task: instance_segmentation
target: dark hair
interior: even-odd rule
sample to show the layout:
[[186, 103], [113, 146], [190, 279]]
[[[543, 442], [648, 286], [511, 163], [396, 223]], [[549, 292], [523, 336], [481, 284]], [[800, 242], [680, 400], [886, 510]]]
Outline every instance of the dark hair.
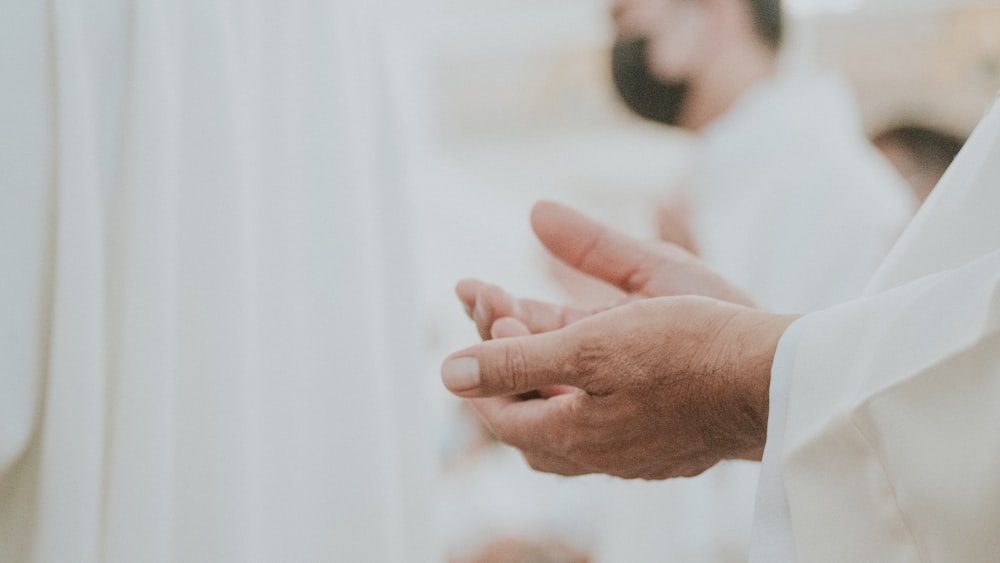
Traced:
[[782, 44], [784, 30], [781, 0], [748, 0], [754, 20], [755, 29], [760, 39], [770, 48], [776, 52]]
[[948, 167], [961, 149], [965, 141], [963, 137], [949, 132], [910, 122], [906, 122], [886, 129], [874, 135], [872, 139], [875, 144], [879, 145], [890, 142], [894, 142], [901, 146], [913, 155], [914, 159], [925, 166], [938, 168], [942, 171]]
[[925, 200], [938, 183], [945, 172], [964, 144], [964, 138], [944, 131], [912, 123], [906, 123], [885, 130], [873, 136], [872, 141], [890, 160], [893, 165], [910, 185], [919, 201]]

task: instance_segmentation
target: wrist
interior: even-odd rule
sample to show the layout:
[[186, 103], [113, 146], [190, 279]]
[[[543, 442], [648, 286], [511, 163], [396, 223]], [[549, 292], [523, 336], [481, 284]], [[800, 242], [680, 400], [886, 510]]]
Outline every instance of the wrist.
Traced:
[[778, 343], [788, 326], [797, 319], [798, 315], [781, 315], [746, 309], [733, 315], [719, 333], [721, 366], [719, 366], [718, 413], [712, 439], [721, 459], [761, 460], [766, 442], [769, 408], [771, 369]]

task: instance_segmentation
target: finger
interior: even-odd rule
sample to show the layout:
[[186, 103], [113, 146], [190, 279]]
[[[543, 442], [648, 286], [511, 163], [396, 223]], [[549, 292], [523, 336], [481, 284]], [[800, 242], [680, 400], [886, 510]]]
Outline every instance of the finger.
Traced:
[[532, 225], [539, 239], [555, 256], [574, 268], [612, 284], [629, 293], [650, 297], [674, 295], [702, 295], [749, 306], [754, 306], [749, 296], [707, 268], [690, 253], [677, 245], [660, 241], [640, 241], [602, 225], [567, 207], [551, 202], [537, 203], [532, 211]]
[[[494, 339], [509, 338], [520, 336], [526, 336], [531, 334], [527, 327], [519, 321], [510, 317], [503, 317], [496, 321], [491, 328], [491, 334]], [[545, 399], [576, 391], [576, 388], [564, 385], [557, 385], [555, 386], [545, 387], [517, 396], [523, 399], [536, 398], [540, 398]]]
[[629, 293], [642, 292], [651, 278], [650, 273], [671, 260], [671, 250], [681, 260], [686, 253], [680, 249], [666, 245], [656, 250], [648, 243], [635, 239], [597, 222], [570, 208], [553, 202], [541, 201], [534, 206], [531, 216], [532, 226], [538, 238], [552, 254], [572, 267], [611, 284]]
[[[462, 303], [466, 313], [475, 323], [480, 336], [484, 340], [491, 340], [490, 328], [496, 318], [491, 308], [494, 301], [499, 306], [502, 301], [510, 302], [514, 299], [509, 296], [500, 288], [475, 279], [465, 279], [458, 282], [455, 289], [456, 294]], [[509, 304], [507, 307], [500, 307], [502, 313], [498, 316], [504, 316], [502, 310], [512, 308]], [[480, 297], [485, 292], [489, 292], [489, 299]]]
[[498, 286], [475, 280], [462, 280], [456, 288], [456, 292], [467, 308], [471, 309], [470, 317], [475, 321], [481, 336], [485, 341], [494, 337], [491, 332], [493, 323], [503, 317], [513, 317], [526, 326], [531, 333], [547, 332], [561, 328], [596, 312], [601, 309], [590, 310], [577, 307], [561, 306], [536, 300], [515, 298]]
[[513, 316], [518, 308], [512, 296], [498, 286], [473, 279], [463, 279], [456, 286], [455, 291], [463, 305], [468, 316], [475, 322], [478, 332], [483, 340], [489, 340], [496, 337], [492, 332], [492, 327], [498, 318]]
[[483, 282], [473, 279], [462, 279], [456, 285], [455, 292], [463, 306], [467, 315], [472, 318], [475, 304], [476, 294], [479, 287]]
[[[530, 335], [530, 332], [526, 326], [518, 320], [511, 317], [503, 317], [496, 321], [491, 328], [492, 339], [509, 338]], [[550, 398], [559, 395], [576, 391], [577, 389], [573, 387], [562, 385], [557, 385], [538, 389], [518, 396], [523, 399], [534, 398]]]
[[578, 394], [584, 394], [580, 389], [571, 394], [561, 395], [551, 399], [542, 399], [522, 400], [512, 396], [477, 399], [471, 399], [469, 403], [487, 428], [500, 440], [523, 451], [555, 453], [554, 448], [565, 441], [560, 434], [561, 429], [571, 425], [575, 404], [579, 399]]
[[496, 320], [503, 317], [516, 317], [516, 306], [514, 298], [500, 287], [495, 285], [482, 283], [477, 289], [473, 314], [473, 318], [483, 340], [490, 340], [492, 336], [491, 329]]
[[535, 335], [491, 340], [458, 352], [448, 357], [442, 365], [441, 374], [444, 385], [452, 392], [468, 398], [504, 396], [521, 394], [556, 385], [580, 386], [573, 365], [572, 356], [575, 343], [570, 341], [563, 330]]
[[532, 334], [542, 333], [557, 330], [591, 315], [602, 309], [586, 309], [577, 307], [557, 305], [540, 301], [528, 299], [517, 299], [514, 303], [512, 314], [527, 327]]
[[490, 329], [492, 338], [496, 339], [530, 335], [530, 331], [527, 326], [518, 320], [512, 317], [503, 317], [494, 322]]

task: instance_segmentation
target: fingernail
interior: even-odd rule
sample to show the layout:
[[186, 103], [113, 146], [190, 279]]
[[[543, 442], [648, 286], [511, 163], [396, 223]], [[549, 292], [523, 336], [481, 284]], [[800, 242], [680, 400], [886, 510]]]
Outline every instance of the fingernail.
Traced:
[[477, 387], [480, 382], [480, 372], [478, 359], [473, 357], [461, 357], [448, 360], [442, 365], [441, 371], [442, 381], [447, 388], [452, 391], [464, 391]]
[[478, 298], [474, 309], [474, 313], [476, 321], [486, 320], [487, 316], [487, 312], [484, 303], [480, 300]]

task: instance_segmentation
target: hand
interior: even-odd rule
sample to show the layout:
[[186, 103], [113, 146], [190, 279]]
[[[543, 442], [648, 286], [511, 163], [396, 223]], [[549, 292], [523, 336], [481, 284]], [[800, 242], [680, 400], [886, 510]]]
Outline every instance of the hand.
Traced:
[[[700, 297], [672, 297], [640, 300], [593, 315], [550, 332], [494, 339], [451, 355], [442, 366], [442, 380], [451, 391], [468, 399], [497, 437], [521, 450], [534, 469], [568, 475], [599, 472], [630, 478], [660, 479], [698, 474], [724, 458], [760, 459], [766, 437], [770, 368], [777, 342], [793, 317], [775, 315]], [[522, 394], [556, 387], [560, 391], [534, 399]]]
[[512, 317], [522, 322], [531, 333], [551, 331], [600, 311], [642, 298], [677, 295], [701, 295], [752, 307], [752, 302], [747, 295], [710, 270], [694, 256], [676, 245], [660, 241], [639, 241], [596, 222], [569, 208], [552, 202], [537, 203], [531, 213], [531, 223], [537, 237], [553, 255], [571, 267], [624, 291], [622, 299], [601, 307], [590, 309], [560, 306], [524, 299], [515, 299], [500, 288], [475, 280], [462, 280], [455, 289], [484, 340], [492, 338], [491, 330], [496, 319]]

